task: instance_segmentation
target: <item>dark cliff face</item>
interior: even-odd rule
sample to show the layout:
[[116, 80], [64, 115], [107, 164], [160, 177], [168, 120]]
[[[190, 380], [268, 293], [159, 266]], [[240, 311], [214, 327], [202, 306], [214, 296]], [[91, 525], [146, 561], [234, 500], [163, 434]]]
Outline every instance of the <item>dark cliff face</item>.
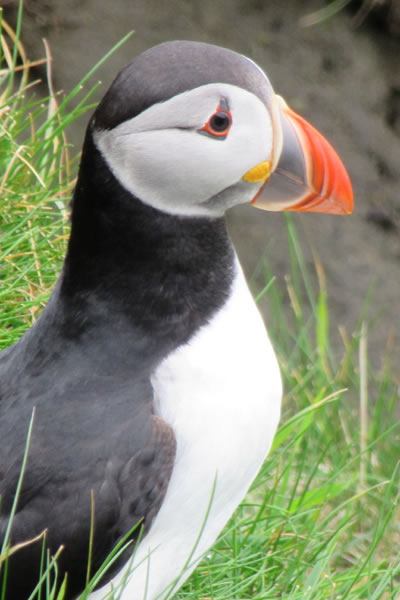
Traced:
[[[135, 30], [133, 37], [108, 60], [96, 76], [104, 82], [98, 93], [99, 98], [121, 67], [143, 50], [168, 39], [191, 39], [222, 45], [250, 56], [265, 69], [276, 91], [326, 135], [343, 159], [352, 179], [355, 193], [355, 213], [345, 219], [313, 215], [295, 219], [306, 248], [306, 257], [313, 273], [312, 256], [307, 249], [307, 239], [311, 240], [326, 271], [332, 329], [344, 324], [350, 334], [356, 329], [362, 305], [373, 281], [376, 287], [368, 314], [373, 318], [379, 313], [378, 322], [369, 330], [369, 345], [373, 359], [382, 356], [391, 327], [399, 341], [397, 309], [400, 286], [398, 275], [400, 256], [400, 211], [398, 207], [398, 191], [400, 187], [400, 165], [398, 157], [400, 140], [400, 76], [398, 66], [400, 38], [396, 36], [399, 29], [400, 18], [395, 0], [387, 0], [376, 10], [365, 16], [361, 10], [370, 3], [350, 3], [349, 8], [314, 26], [306, 27], [308, 17], [327, 4], [321, 0], [290, 0], [284, 3], [239, 0], [215, 2], [207, 0], [201, 3], [173, 0], [162, 5], [154, 1], [140, 0], [136, 2], [87, 0], [54, 3], [42, 0], [25, 6], [22, 38], [31, 60], [44, 55], [41, 37], [48, 38], [54, 60], [53, 77], [55, 89], [70, 90], [109, 49], [131, 29]], [[265, 250], [278, 282], [285, 288], [284, 277], [289, 271], [289, 257], [284, 215], [263, 213], [249, 208], [238, 208], [229, 215], [230, 226], [237, 249], [247, 274], [251, 275], [260, 256]], [[77, 149], [81, 148], [87, 116], [71, 125], [69, 136]], [[14, 1], [6, 3], [10, 20]], [[397, 340], [396, 357], [400, 358], [400, 345]], [[343, 351], [337, 335], [338, 350]]]

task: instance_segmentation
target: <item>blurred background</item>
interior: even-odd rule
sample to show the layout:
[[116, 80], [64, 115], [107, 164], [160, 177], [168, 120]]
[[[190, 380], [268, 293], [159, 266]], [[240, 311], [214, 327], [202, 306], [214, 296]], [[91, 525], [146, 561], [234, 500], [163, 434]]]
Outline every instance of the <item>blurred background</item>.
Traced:
[[[42, 38], [47, 38], [52, 56], [53, 87], [68, 93], [102, 56], [131, 29], [135, 33], [97, 72], [91, 83], [101, 78], [102, 84], [96, 94], [99, 99], [120, 69], [138, 53], [151, 46], [169, 39], [192, 39], [222, 45], [249, 56], [265, 70], [276, 92], [283, 96], [291, 107], [309, 120], [329, 139], [345, 163], [353, 183], [355, 195], [355, 210], [353, 216], [293, 215], [310, 274], [318, 287], [316, 261], [322, 265], [329, 301], [331, 329], [335, 350], [339, 357], [344, 350], [344, 340], [358, 334], [361, 318], [368, 320], [369, 357], [377, 369], [390, 353], [394, 373], [399, 373], [396, 363], [400, 357], [400, 276], [400, 0], [168, 0], [25, 0], [21, 40], [31, 61], [45, 55]], [[290, 267], [286, 218], [283, 214], [268, 213], [242, 206], [229, 213], [228, 222], [236, 248], [252, 287], [258, 293], [265, 285], [269, 270], [276, 276], [276, 284], [282, 291], [282, 302], [287, 304], [289, 320], [294, 315], [287, 289]], [[67, 135], [78, 153], [82, 143], [88, 115], [72, 124]], [[3, 0], [4, 16], [12, 24], [16, 22], [17, 0]], [[273, 323], [267, 293], [260, 304], [268, 322]], [[41, 93], [47, 96], [46, 73], [38, 68], [35, 74], [43, 80]]]

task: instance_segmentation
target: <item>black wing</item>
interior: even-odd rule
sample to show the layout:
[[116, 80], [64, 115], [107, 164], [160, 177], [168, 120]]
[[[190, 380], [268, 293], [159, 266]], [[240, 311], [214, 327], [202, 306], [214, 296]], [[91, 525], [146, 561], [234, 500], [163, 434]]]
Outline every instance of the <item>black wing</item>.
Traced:
[[[59, 582], [68, 573], [67, 598], [73, 598], [85, 585], [89, 552], [92, 513], [94, 508], [94, 536], [91, 567], [91, 574], [95, 573], [116, 543], [138, 524], [130, 537], [134, 541], [148, 530], [163, 500], [172, 471], [175, 455], [175, 438], [170, 425], [152, 413], [153, 390], [147, 377], [126, 380], [87, 373], [87, 368], [80, 370], [79, 361], [75, 364], [75, 372], [60, 375], [56, 367], [49, 367], [45, 385], [42, 377], [35, 378], [28, 368], [18, 372], [18, 361], [22, 351], [15, 346], [0, 354], [0, 545], [4, 538], [20, 472], [30, 418], [34, 406], [35, 412], [26, 468], [9, 541], [11, 546], [29, 541], [45, 531], [45, 544], [52, 557], [63, 546], [58, 562]], [[25, 600], [38, 582], [43, 546], [43, 537], [19, 550], [8, 559], [6, 596], [15, 600]], [[6, 572], [3, 564], [0, 573], [0, 590]], [[114, 571], [128, 558], [125, 554], [114, 566]], [[110, 570], [102, 580], [103, 585], [112, 575]]]

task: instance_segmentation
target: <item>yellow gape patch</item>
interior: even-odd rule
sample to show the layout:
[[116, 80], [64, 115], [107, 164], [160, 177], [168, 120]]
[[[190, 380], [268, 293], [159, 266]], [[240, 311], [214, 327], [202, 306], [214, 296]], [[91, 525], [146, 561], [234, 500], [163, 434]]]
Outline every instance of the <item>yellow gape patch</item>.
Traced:
[[268, 161], [263, 161], [257, 165], [246, 172], [242, 177], [245, 181], [254, 183], [266, 180], [270, 175], [270, 171], [271, 163]]

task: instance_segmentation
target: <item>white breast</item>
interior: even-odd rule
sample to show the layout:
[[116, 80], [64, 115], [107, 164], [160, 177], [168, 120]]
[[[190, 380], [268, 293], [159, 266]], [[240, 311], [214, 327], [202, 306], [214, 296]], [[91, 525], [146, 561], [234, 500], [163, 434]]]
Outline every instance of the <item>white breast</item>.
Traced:
[[[155, 410], [173, 427], [177, 442], [177, 452], [175, 465], [164, 502], [149, 532], [141, 542], [130, 567], [132, 573], [121, 596], [123, 600], [153, 600], [166, 597], [177, 584], [181, 585], [213, 542], [244, 496], [269, 450], [279, 419], [281, 392], [281, 382], [278, 364], [260, 316], [238, 265], [236, 277], [229, 300], [207, 325], [186, 345], [173, 352], [160, 366], [152, 379], [155, 395]], [[110, 589], [110, 583], [90, 596], [91, 600], [103, 598]], [[117, 587], [126, 574], [126, 566], [112, 582]]]

